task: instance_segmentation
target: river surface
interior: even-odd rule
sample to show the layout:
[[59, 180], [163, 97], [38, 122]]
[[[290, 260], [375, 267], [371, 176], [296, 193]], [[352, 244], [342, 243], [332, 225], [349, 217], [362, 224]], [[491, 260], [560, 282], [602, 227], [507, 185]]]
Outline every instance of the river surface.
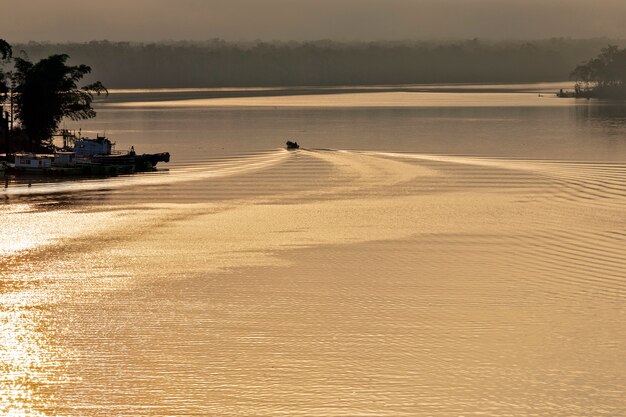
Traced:
[[[312, 90], [119, 90], [97, 103], [98, 118], [65, 128], [82, 128], [83, 135], [107, 134], [121, 151], [133, 145], [139, 153], [170, 151], [173, 160], [152, 173], [77, 181], [6, 180], [0, 191], [0, 415], [17, 416], [626, 416], [626, 107], [616, 103], [554, 98], [558, 84], [499, 86], [447, 86]], [[302, 150], [283, 150], [285, 140], [298, 140]]]

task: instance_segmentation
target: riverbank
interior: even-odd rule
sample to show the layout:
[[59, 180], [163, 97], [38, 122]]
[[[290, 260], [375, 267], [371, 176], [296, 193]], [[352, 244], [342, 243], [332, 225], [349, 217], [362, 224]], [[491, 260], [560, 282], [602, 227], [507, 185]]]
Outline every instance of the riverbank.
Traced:
[[608, 86], [606, 87], [600, 87], [585, 89], [576, 89], [573, 91], [565, 91], [561, 90], [558, 96], [564, 98], [604, 99], [609, 100], [626, 100], [626, 86]]

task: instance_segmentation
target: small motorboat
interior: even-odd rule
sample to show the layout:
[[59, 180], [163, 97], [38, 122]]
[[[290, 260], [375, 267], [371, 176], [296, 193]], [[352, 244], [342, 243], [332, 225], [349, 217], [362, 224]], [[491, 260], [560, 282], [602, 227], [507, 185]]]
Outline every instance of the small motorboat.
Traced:
[[286, 144], [286, 146], [288, 150], [292, 150], [299, 149], [300, 147], [297, 142], [287, 141]]

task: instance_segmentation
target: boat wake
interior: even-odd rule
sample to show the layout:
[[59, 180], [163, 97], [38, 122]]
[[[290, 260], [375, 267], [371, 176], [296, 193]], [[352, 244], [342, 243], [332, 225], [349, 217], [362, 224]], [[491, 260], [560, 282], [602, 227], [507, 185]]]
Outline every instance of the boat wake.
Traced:
[[[624, 246], [626, 242], [624, 210], [626, 204], [626, 164], [534, 160], [360, 151], [304, 150], [294, 152], [278, 151], [208, 162], [191, 163], [167, 172], [103, 180], [47, 184], [9, 188], [4, 194], [36, 194], [120, 189], [114, 197], [108, 191], [100, 206], [40, 213], [42, 227], [51, 230], [46, 243], [54, 242], [55, 236], [68, 236], [64, 227], [51, 227], [72, 213], [83, 237], [88, 230], [111, 231], [116, 239], [132, 239], [129, 253], [142, 246], [135, 241], [136, 231], [124, 231], [130, 223], [150, 229], [153, 238], [147, 240], [146, 253], [157, 240], [181, 248], [178, 260], [193, 259], [192, 264], [176, 266], [186, 270], [209, 270], [276, 262], [271, 252], [292, 248], [404, 240], [419, 241], [424, 248], [448, 247], [457, 250], [456, 261], [467, 266], [467, 272], [479, 274], [483, 266], [475, 265], [474, 249], [482, 246], [491, 256], [491, 271], [501, 278], [515, 277], [546, 291], [562, 294], [588, 293], [613, 297], [626, 295]], [[222, 236], [222, 241], [215, 242], [213, 234], [196, 233], [206, 228]], [[14, 244], [11, 253], [26, 247], [35, 240], [28, 238], [23, 245]], [[107, 227], [90, 227], [96, 218]], [[405, 259], [407, 269], [416, 268], [411, 259]], [[172, 238], [179, 235], [188, 237], [180, 242]]]
[[281, 162], [290, 155], [287, 151], [282, 149], [275, 151], [220, 159], [215, 161], [194, 163], [166, 170], [100, 179], [66, 180], [55, 182], [26, 182], [14, 183], [6, 181], [0, 192], [0, 196], [49, 194], [68, 193], [86, 191], [120, 189], [118, 188], [141, 186], [154, 186], [239, 175], [270, 167]]

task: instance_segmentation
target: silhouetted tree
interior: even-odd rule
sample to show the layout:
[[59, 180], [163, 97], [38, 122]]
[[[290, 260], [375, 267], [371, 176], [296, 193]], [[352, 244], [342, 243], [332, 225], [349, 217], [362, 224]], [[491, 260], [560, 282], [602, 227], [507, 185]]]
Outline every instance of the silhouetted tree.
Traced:
[[3, 39], [0, 39], [0, 104], [6, 99], [6, 95], [9, 90], [7, 77], [3, 70], [2, 65], [5, 62], [11, 59], [12, 55], [12, 49], [10, 44]]
[[95, 94], [99, 95], [103, 93], [108, 94], [107, 90], [99, 81], [80, 88], [76, 84], [87, 74], [92, 70], [88, 65], [69, 66], [65, 64], [69, 55], [61, 54], [52, 56], [33, 63], [23, 58], [15, 58], [15, 79], [17, 83], [15, 94], [16, 114], [21, 123], [22, 129], [28, 136], [34, 146], [51, 146], [52, 136], [64, 117], [68, 117], [73, 120], [77, 120], [93, 118], [96, 114], [91, 105]]
[[626, 86], [626, 49], [620, 49], [614, 45], [610, 45], [600, 51], [599, 55], [583, 64], [577, 66], [571, 74], [570, 78], [576, 81], [576, 90], [580, 95], [604, 97], [619, 96], [624, 95]]

